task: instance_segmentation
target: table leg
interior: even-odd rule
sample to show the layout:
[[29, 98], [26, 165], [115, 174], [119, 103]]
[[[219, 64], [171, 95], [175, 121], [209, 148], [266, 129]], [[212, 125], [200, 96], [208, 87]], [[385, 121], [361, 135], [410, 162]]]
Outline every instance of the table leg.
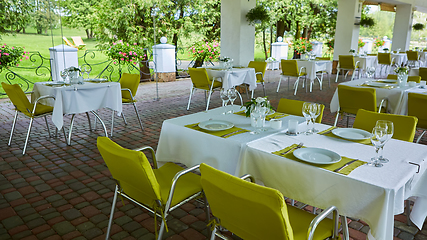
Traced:
[[103, 121], [102, 120], [95, 111], [91, 111], [100, 122], [102, 124], [105, 134], [106, 137], [108, 137], [108, 135], [106, 127]]

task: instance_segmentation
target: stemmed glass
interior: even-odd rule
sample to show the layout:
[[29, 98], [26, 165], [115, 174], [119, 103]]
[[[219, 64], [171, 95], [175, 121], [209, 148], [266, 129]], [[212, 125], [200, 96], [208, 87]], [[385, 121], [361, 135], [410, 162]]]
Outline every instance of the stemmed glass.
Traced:
[[311, 106], [310, 110], [310, 114], [312, 119], [313, 126], [311, 131], [314, 133], [318, 132], [320, 130], [315, 129], [315, 124], [314, 124], [318, 116], [320, 115], [321, 111], [321, 105], [316, 103], [312, 103]]
[[374, 127], [372, 131], [371, 140], [371, 142], [375, 148], [376, 153], [376, 157], [371, 158], [371, 162], [368, 163], [369, 166], [380, 167], [384, 166], [382, 165], [384, 164], [380, 163], [379, 156], [379, 152], [380, 148], [384, 145], [386, 140], [387, 140], [387, 131], [385, 128], [379, 127]]
[[306, 120], [307, 124], [307, 129], [305, 133], [307, 135], [313, 134], [312, 130], [309, 126], [311, 121], [312, 104], [308, 102], [304, 102], [302, 110], [302, 113]]
[[83, 74], [86, 73], [87, 74], [87, 78], [89, 78], [89, 75], [91, 71], [91, 68], [89, 66], [85, 65], [83, 68]]
[[232, 108], [230, 112], [230, 113], [234, 113], [233, 105], [234, 107], [234, 102], [237, 97], [236, 89], [234, 87], [229, 89], [228, 88], [227, 94], [229, 99], [231, 103]]
[[228, 91], [226, 89], [222, 88], [220, 90], [220, 97], [222, 101], [222, 105], [224, 108], [224, 112], [221, 114], [225, 114], [229, 113], [227, 111], [227, 103], [229, 100]]
[[63, 71], [60, 72], [60, 76], [62, 77], [64, 84], [66, 81], [66, 79], [68, 75], [68, 71], [63, 70]]
[[381, 148], [380, 156], [379, 157], [379, 161], [382, 163], [386, 163], [390, 161], [387, 158], [383, 157], [384, 151], [384, 146], [392, 137], [394, 133], [394, 127], [393, 122], [385, 120], [378, 120], [376, 123], [376, 127], [385, 128], [386, 130], [386, 139], [382, 147]]
[[368, 78], [372, 78], [374, 76], [376, 68], [375, 70], [375, 67], [368, 67], [366, 73]]
[[263, 123], [263, 117], [262, 119], [263, 112], [265, 108], [258, 104], [253, 106], [252, 107], [251, 116], [252, 120], [255, 125], [255, 131], [249, 132], [252, 134], [258, 134], [262, 131]]

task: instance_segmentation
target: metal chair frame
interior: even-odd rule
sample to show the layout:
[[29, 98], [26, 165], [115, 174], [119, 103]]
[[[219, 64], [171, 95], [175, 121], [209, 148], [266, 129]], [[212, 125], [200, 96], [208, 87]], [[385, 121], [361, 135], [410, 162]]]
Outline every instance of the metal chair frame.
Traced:
[[[306, 83], [307, 79], [306, 74], [305, 75], [302, 75], [302, 73], [306, 73], [306, 67], [301, 67], [299, 70], [299, 77], [298, 75], [296, 82], [295, 80], [294, 86], [295, 92], [294, 90], [294, 95], [296, 95], [299, 82], [300, 78], [303, 76], [304, 76], [303, 86], [301, 87], [305, 88]], [[276, 92], [280, 91], [279, 90], [282, 79], [282, 78], [287, 76], [288, 78], [288, 90], [289, 92], [289, 87], [290, 77], [294, 77], [295, 76], [290, 76], [281, 74], [279, 81], [279, 83]], [[307, 93], [307, 88], [306, 91]]]
[[[212, 81], [211, 85], [209, 90], [207, 90], [199, 88], [195, 88], [193, 83], [192, 82], [192, 86], [190, 90], [190, 94], [188, 103], [187, 108], [187, 110], [189, 110], [191, 102], [192, 95], [193, 95], [196, 89], [199, 89], [205, 91], [205, 102], [206, 100], [206, 94], [208, 93], [206, 105], [206, 111], [207, 111], [209, 107], [210, 101], [211, 96], [215, 89], [217, 89], [218, 88], [213, 88], [214, 83], [216, 79], [222, 79], [220, 78], [213, 78]], [[223, 81], [218, 81], [221, 82]], [[241, 99], [241, 96], [240, 97]]]
[[[128, 91], [131, 97], [131, 101], [132, 102], [128, 103], [123, 102], [122, 104], [124, 105], [128, 105], [132, 104], [135, 110], [141, 130], [144, 131], [144, 129], [142, 123], [137, 107], [135, 103], [135, 99], [133, 95], [131, 90], [128, 88], [122, 88], [121, 91]], [[110, 134], [111, 138], [113, 136], [114, 120], [114, 110], [112, 110], [112, 121]], [[127, 124], [127, 122], [123, 112], [122, 111], [121, 115], [125, 123], [126, 126]], [[105, 126], [104, 127], [105, 129]]]

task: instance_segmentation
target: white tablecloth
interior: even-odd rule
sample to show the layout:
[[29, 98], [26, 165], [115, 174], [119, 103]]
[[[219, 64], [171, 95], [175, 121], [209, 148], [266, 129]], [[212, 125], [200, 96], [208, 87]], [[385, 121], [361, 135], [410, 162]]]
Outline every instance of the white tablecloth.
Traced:
[[119, 114], [121, 113], [122, 109], [121, 88], [119, 82], [94, 83], [86, 82], [82, 85], [76, 85], [60, 87], [54, 87], [45, 85], [53, 82], [42, 82], [40, 83], [34, 83], [32, 98], [34, 100], [41, 96], [47, 95], [51, 95], [55, 96], [55, 101], [51, 100], [43, 102], [43, 103], [54, 107], [52, 115], [52, 121], [58, 129], [61, 129], [63, 125], [63, 114], [72, 114], [88, 112], [106, 107], [115, 110]]
[[377, 61], [377, 57], [375, 56], [355, 56], [354, 59], [355, 62], [359, 61], [359, 66], [362, 71], [366, 72], [366, 69], [369, 67], [375, 67]]
[[395, 58], [395, 62], [398, 66], [402, 66], [402, 64], [406, 64], [407, 62], [407, 54], [405, 53], [391, 53], [391, 57], [392, 59]]
[[220, 78], [222, 79], [223, 87], [223, 88], [228, 89], [232, 87], [237, 86], [243, 84], [248, 84], [251, 91], [255, 90], [257, 86], [256, 79], [255, 69], [253, 68], [234, 68], [231, 70], [219, 70], [211, 69], [207, 68], [207, 72], [210, 79], [213, 79], [213, 77]]
[[[347, 176], [339, 174], [310, 165], [281, 157], [270, 153], [284, 148], [292, 144], [303, 142], [305, 146], [328, 149], [333, 151], [343, 156], [367, 161], [376, 154], [372, 145], [366, 145], [320, 135], [300, 135], [296, 137], [290, 137], [284, 134], [277, 134], [266, 138], [249, 143], [243, 156], [239, 170], [239, 175], [246, 173], [253, 175], [255, 179], [262, 182], [267, 186], [278, 189], [287, 197], [298, 200], [310, 205], [323, 208], [333, 205], [338, 207], [340, 214], [361, 219], [370, 225], [372, 236], [376, 239], [393, 239], [394, 215], [402, 213], [404, 209], [404, 200], [412, 196], [420, 197], [416, 200], [417, 212], [411, 211], [416, 215], [411, 219], [421, 228], [427, 213], [427, 205], [422, 202], [427, 200], [427, 181], [425, 161], [427, 157], [427, 146], [392, 139], [384, 147], [385, 156], [391, 160], [380, 168], [371, 167], [366, 165], [358, 167]], [[421, 165], [421, 171], [417, 173], [418, 167], [407, 163], [411, 161]], [[321, 130], [328, 128], [326, 125], [316, 124], [317, 128]]]
[[304, 67], [306, 68], [307, 76], [308, 79], [313, 80], [316, 78], [316, 72], [321, 71], [326, 71], [329, 75], [332, 71], [332, 61], [322, 60], [316, 61], [298, 60], [298, 68]]
[[[382, 99], [387, 98], [388, 100], [388, 107], [387, 111], [391, 113], [397, 114], [401, 114], [401, 113], [406, 111], [407, 106], [406, 102], [403, 102], [404, 98], [405, 92], [412, 89], [416, 89], [418, 87], [411, 87], [407, 86], [402, 88], [399, 87], [391, 89], [381, 88], [375, 88], [376, 90], [377, 104], [380, 104]], [[330, 109], [332, 113], [337, 111], [339, 106], [338, 92], [338, 88], [337, 88], [332, 98], [330, 105]], [[358, 79], [353, 81], [340, 83], [341, 84], [350, 86], [366, 88], [365, 86], [358, 86], [368, 81], [372, 81], [372, 79]]]
[[[393, 239], [394, 215], [402, 212], [404, 208], [404, 200], [412, 196], [417, 196], [411, 217], [417, 226], [421, 226], [427, 214], [427, 189], [425, 185], [427, 181], [425, 161], [427, 154], [427, 146], [392, 139], [385, 147], [385, 156], [392, 160], [381, 168], [362, 166], [353, 171], [350, 175], [346, 176], [321, 169], [314, 166], [293, 161], [271, 154], [272, 151], [280, 150], [294, 143], [304, 142], [306, 146], [323, 148], [332, 150], [343, 156], [367, 160], [375, 154], [374, 148], [369, 145], [365, 145], [319, 135], [289, 137], [283, 133], [287, 128], [287, 120], [291, 118], [299, 119], [301, 129], [304, 125], [302, 117], [290, 116], [282, 118], [283, 126], [281, 130], [269, 130], [258, 135], [247, 133], [239, 134], [225, 139], [184, 127], [184, 125], [191, 124], [210, 119], [231, 121], [238, 127], [252, 130], [249, 118], [233, 114], [222, 116], [223, 108], [217, 108], [206, 112], [202, 112], [164, 121], [161, 132], [157, 152], [157, 158], [159, 162], [171, 161], [178, 162], [191, 166], [204, 162], [216, 168], [237, 176], [246, 173], [254, 175], [256, 179], [271, 187], [277, 188], [286, 196], [322, 208], [332, 205], [338, 206], [341, 214], [362, 219], [370, 225], [373, 236], [377, 239]], [[316, 123], [316, 129], [323, 130], [330, 126]], [[416, 174], [418, 167], [407, 162], [414, 162], [421, 165], [420, 173]], [[235, 106], [236, 111], [240, 108]]]

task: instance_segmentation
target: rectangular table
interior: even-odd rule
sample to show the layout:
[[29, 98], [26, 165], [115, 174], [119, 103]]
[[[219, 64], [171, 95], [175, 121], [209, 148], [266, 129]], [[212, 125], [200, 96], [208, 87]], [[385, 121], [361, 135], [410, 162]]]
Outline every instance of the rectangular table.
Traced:
[[[270, 153], [296, 143], [303, 142], [305, 146], [323, 148], [332, 150], [343, 156], [367, 160], [375, 154], [373, 146], [356, 143], [315, 134], [310, 136], [302, 135], [291, 137], [284, 134], [287, 129], [287, 120], [291, 118], [299, 119], [301, 129], [305, 125], [303, 117], [291, 116], [282, 119], [284, 124], [281, 130], [269, 130], [258, 135], [243, 133], [227, 138], [222, 138], [188, 128], [184, 125], [193, 124], [210, 119], [229, 121], [240, 127], [251, 130], [249, 119], [235, 114], [221, 115], [225, 108], [219, 108], [207, 111], [184, 116], [164, 121], [161, 132], [157, 152], [157, 158], [160, 163], [170, 161], [182, 163], [190, 167], [204, 162], [218, 169], [236, 176], [246, 173], [254, 175], [257, 180], [268, 186], [276, 188], [286, 196], [314, 206], [324, 208], [330, 205], [338, 206], [340, 213], [347, 216], [360, 218], [370, 225], [373, 237], [377, 239], [392, 239], [393, 231], [394, 215], [403, 212], [404, 200], [411, 196], [417, 196], [411, 218], [420, 228], [427, 214], [427, 188], [423, 188], [427, 183], [426, 168], [424, 160], [427, 156], [427, 146], [392, 139], [385, 147], [385, 156], [391, 160], [381, 168], [361, 166], [346, 176], [325, 170], [315, 166], [287, 159]], [[322, 130], [330, 127], [322, 124], [316, 124], [317, 129]], [[420, 165], [420, 169], [416, 166], [408, 163], [410, 161]]]
[[[391, 113], [404, 115], [407, 111], [407, 93], [412, 91], [416, 92], [420, 91], [418, 89], [419, 84], [415, 87], [411, 87], [407, 86], [402, 88], [398, 87], [390, 89], [378, 87], [375, 87], [376, 91], [377, 103], [379, 104], [383, 98], [388, 98], [388, 107], [387, 111]], [[364, 88], [369, 86], [359, 86], [366, 82], [366, 83], [373, 82], [380, 79], [372, 80], [374, 79], [361, 78], [363, 79], [359, 79], [347, 82], [340, 83], [340, 85], [344, 85]], [[332, 113], [337, 111], [339, 107], [338, 88], [337, 88], [332, 98], [330, 105], [330, 109]], [[393, 85], [392, 83], [388, 85]], [[406, 100], [404, 99], [406, 95]]]
[[355, 56], [354, 59], [355, 62], [359, 61], [359, 78], [361, 77], [363, 73], [366, 73], [367, 68], [370, 67], [375, 67], [377, 60], [377, 56]]
[[[119, 82], [104, 82], [96, 83], [86, 82], [82, 85], [75, 84], [75, 85], [62, 86], [60, 85], [52, 86], [53, 82], [40, 82], [34, 84], [32, 99], [36, 99], [41, 96], [48, 95], [55, 96], [55, 100], [50, 100], [43, 102], [45, 105], [53, 106], [52, 121], [59, 130], [63, 127], [63, 114], [72, 114], [83, 113], [96, 110], [107, 107], [115, 111], [120, 115], [122, 110], [121, 88]], [[70, 135], [72, 130], [70, 126]]]
[[233, 68], [229, 70], [224, 69], [206, 68], [208, 75], [211, 80], [215, 77], [216, 78], [222, 78], [223, 88], [227, 89], [243, 84], [249, 84], [249, 90], [251, 91], [255, 90], [257, 86], [255, 68]]

